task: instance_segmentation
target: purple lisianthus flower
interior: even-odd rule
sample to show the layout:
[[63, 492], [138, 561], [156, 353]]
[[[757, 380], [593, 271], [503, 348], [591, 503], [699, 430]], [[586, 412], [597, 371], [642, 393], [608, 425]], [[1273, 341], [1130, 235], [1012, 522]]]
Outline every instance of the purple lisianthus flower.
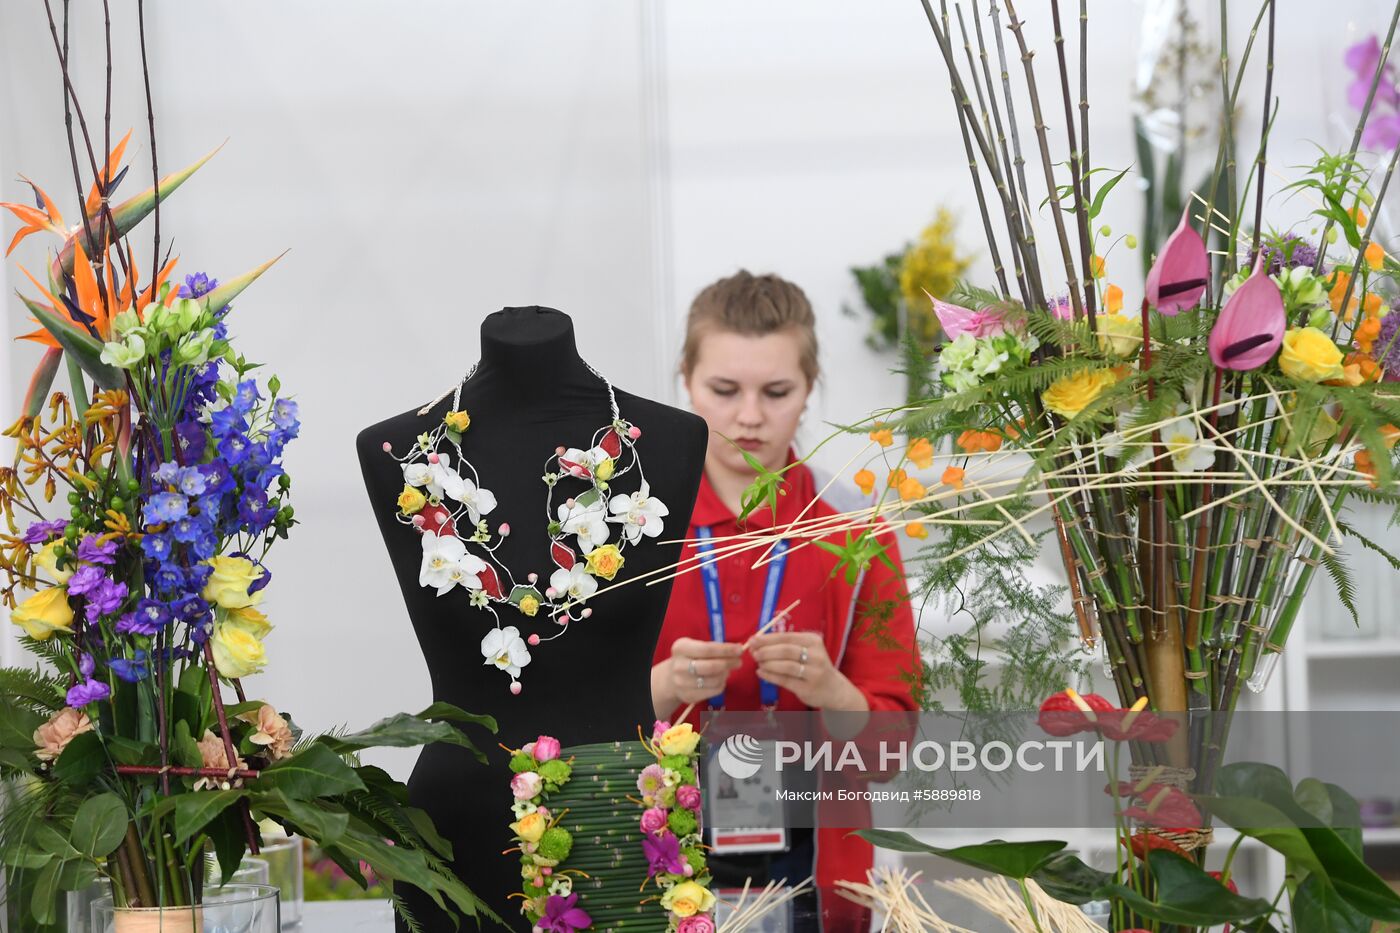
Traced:
[[142, 550], [146, 557], [155, 561], [163, 561], [170, 556], [172, 547], [171, 537], [164, 534], [146, 534], [141, 540]]
[[197, 422], [189, 421], [179, 424], [175, 429], [176, 442], [185, 462], [196, 460], [203, 455], [207, 439], [207, 433], [203, 425]]
[[1400, 381], [1400, 311], [1393, 307], [1381, 320], [1380, 332], [1374, 346], [1375, 358], [1384, 370], [1385, 381]]
[[648, 863], [648, 876], [651, 877], [661, 873], [682, 874], [687, 863], [680, 855], [679, 839], [675, 834], [670, 832], [659, 835], [647, 834], [643, 839], [643, 850]]
[[22, 537], [23, 542], [30, 545], [47, 543], [49, 539], [60, 536], [64, 533], [69, 521], [63, 518], [51, 521], [38, 521], [29, 525]]
[[249, 428], [246, 420], [241, 416], [244, 414], [231, 406], [213, 412], [211, 416], [211, 425], [214, 436], [221, 439], [229, 436], [246, 432]]
[[110, 565], [115, 562], [115, 555], [118, 545], [114, 539], [102, 543], [96, 536], [86, 535], [79, 543], [77, 554], [78, 560], [84, 563]]
[[133, 659], [114, 658], [109, 661], [109, 666], [114, 674], [126, 682], [135, 683], [151, 675], [146, 651], [137, 649]]
[[107, 684], [89, 679], [70, 688], [66, 695], [66, 704], [71, 707], [79, 709], [91, 703], [106, 700], [111, 696], [111, 690]]
[[188, 509], [187, 499], [183, 494], [172, 492], [159, 492], [154, 494], [147, 500], [143, 513], [144, 520], [147, 525], [154, 525], [176, 521], [186, 516]]
[[278, 399], [274, 404], [272, 410], [272, 420], [277, 427], [285, 431], [295, 433], [299, 426], [298, 416], [299, 412], [297, 403], [289, 399]]
[[96, 590], [107, 579], [103, 570], [97, 566], [87, 565], [79, 568], [68, 581], [68, 593], [75, 596], [84, 595]]
[[201, 297], [217, 288], [219, 280], [209, 278], [206, 273], [200, 272], [185, 276], [185, 283], [179, 288], [179, 296], [183, 298], [194, 298]]
[[590, 915], [577, 906], [579, 896], [576, 892], [566, 896], [552, 895], [547, 899], [545, 913], [536, 924], [537, 929], [551, 933], [575, 933], [591, 926], [593, 921]]
[[176, 479], [176, 484], [182, 494], [188, 497], [197, 497], [205, 493], [206, 483], [206, 478], [203, 472], [196, 467], [187, 467], [181, 469]]
[[86, 617], [89, 622], [96, 622], [101, 616], [110, 614], [116, 611], [128, 596], [128, 586], [123, 583], [104, 578], [99, 585], [89, 592], [86, 607]]
[[244, 435], [235, 433], [225, 436], [220, 442], [218, 448], [220, 455], [232, 466], [238, 466], [248, 458], [253, 443]]

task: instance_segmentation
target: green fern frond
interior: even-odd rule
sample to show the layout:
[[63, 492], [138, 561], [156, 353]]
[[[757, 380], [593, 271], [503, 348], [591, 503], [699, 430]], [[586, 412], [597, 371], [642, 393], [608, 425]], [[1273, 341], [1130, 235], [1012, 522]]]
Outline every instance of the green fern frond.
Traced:
[[1355, 585], [1349, 570], [1338, 554], [1324, 552], [1321, 556], [1321, 561], [1326, 568], [1333, 581], [1338, 598], [1349, 612], [1355, 623], [1359, 626], [1359, 616], [1355, 606]]

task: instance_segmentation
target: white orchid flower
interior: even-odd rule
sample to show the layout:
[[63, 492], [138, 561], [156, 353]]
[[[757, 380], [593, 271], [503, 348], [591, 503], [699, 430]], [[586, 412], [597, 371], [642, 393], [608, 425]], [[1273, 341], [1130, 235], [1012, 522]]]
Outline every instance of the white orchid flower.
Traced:
[[1179, 418], [1168, 424], [1162, 431], [1161, 435], [1163, 447], [1170, 453], [1174, 469], [1178, 472], [1195, 472], [1211, 468], [1214, 463], [1217, 449], [1215, 445], [1200, 439], [1194, 422], [1186, 418]]
[[585, 600], [597, 590], [598, 586], [597, 580], [587, 572], [586, 564], [580, 560], [570, 570], [556, 569], [550, 577], [550, 585], [557, 595], [567, 594], [570, 599], [581, 602]]
[[478, 486], [471, 480], [459, 477], [458, 482], [449, 493], [452, 497], [466, 506], [473, 525], [481, 521], [482, 516], [491, 512], [497, 505], [496, 496], [489, 490]]
[[445, 589], [440, 589], [439, 594], [451, 589], [452, 584], [461, 586], [470, 591], [476, 591], [481, 590], [483, 585], [479, 575], [487, 568], [485, 562], [474, 555], [466, 554], [448, 571], [448, 584]]
[[518, 677], [522, 668], [530, 663], [531, 657], [525, 642], [520, 636], [519, 630], [514, 625], [490, 630], [481, 641], [481, 651], [485, 659], [484, 664], [493, 665], [509, 674], [513, 679]]
[[402, 468], [405, 483], [415, 487], [422, 487], [427, 485], [432, 477], [432, 472], [429, 464], [421, 462], [403, 463]]
[[[467, 557], [465, 543], [453, 535], [438, 535], [425, 530], [421, 535], [423, 555], [419, 581], [421, 586], [430, 586], [437, 589], [437, 595], [441, 596], [457, 585], [462, 578], [469, 575], [463, 572], [463, 561]], [[477, 558], [469, 558], [481, 565], [472, 573], [478, 573], [485, 567]]]
[[574, 499], [572, 507], [567, 502], [560, 505], [557, 512], [561, 530], [565, 534], [577, 534], [580, 549], [585, 556], [595, 548], [607, 543], [610, 533], [607, 524], [607, 510], [601, 498], [585, 506]]
[[637, 544], [643, 536], [654, 538], [660, 535], [664, 527], [663, 518], [669, 514], [667, 506], [659, 499], [650, 496], [649, 485], [643, 481], [638, 491], [629, 495], [616, 495], [609, 501], [609, 511], [614, 514], [607, 521], [623, 524], [622, 532], [629, 544]]
[[568, 448], [560, 457], [560, 464], [564, 473], [578, 478], [587, 479], [592, 478], [599, 465], [611, 459], [611, 455], [600, 445], [586, 450], [578, 448]]

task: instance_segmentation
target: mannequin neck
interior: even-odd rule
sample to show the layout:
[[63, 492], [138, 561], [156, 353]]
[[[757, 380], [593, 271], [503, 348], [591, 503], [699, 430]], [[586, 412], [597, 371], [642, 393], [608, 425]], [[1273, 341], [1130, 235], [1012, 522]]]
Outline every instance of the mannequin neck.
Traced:
[[588, 367], [578, 353], [572, 321], [567, 315], [554, 309], [533, 306], [505, 308], [486, 317], [481, 326], [481, 352], [479, 364], [471, 382], [482, 390], [507, 394], [512, 399], [526, 403], [549, 399], [557, 400], [575, 398], [594, 404], [598, 396], [606, 398], [606, 385]]

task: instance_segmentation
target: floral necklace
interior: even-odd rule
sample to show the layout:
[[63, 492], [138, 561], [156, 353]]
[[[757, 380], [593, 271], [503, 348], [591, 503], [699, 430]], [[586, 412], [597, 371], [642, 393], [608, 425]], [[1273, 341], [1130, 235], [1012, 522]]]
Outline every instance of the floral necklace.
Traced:
[[[598, 590], [598, 579], [613, 581], [625, 563], [624, 549], [661, 534], [668, 507], [651, 494], [635, 447], [642, 430], [621, 417], [612, 385], [588, 363], [583, 364], [607, 386], [612, 421], [594, 432], [587, 448], [559, 446], [547, 460], [542, 480], [547, 490], [545, 508], [553, 570], [543, 591], [539, 587], [540, 575], [531, 571], [521, 582], [495, 553], [511, 528], [502, 522], [493, 534], [485, 518], [499, 503], [461, 449], [472, 419], [460, 406], [462, 388], [477, 370], [476, 364], [456, 386], [451, 406], [441, 422], [418, 436], [411, 451], [399, 458], [386, 441], [382, 448], [400, 464], [405, 484], [397, 499], [397, 520], [419, 531], [423, 550], [419, 582], [442, 597], [459, 587], [468, 592], [469, 605], [489, 612], [496, 623], [480, 642], [484, 662], [509, 674], [512, 695], [521, 693], [520, 672], [531, 660], [530, 649], [564, 635], [571, 622], [589, 618], [593, 611], [582, 604]], [[542, 614], [551, 623], [549, 630], [522, 636], [519, 626], [501, 622], [508, 607], [512, 622], [516, 613], [531, 620]], [[640, 481], [635, 493], [618, 493], [612, 488], [618, 479], [635, 470]], [[587, 487], [556, 502], [556, 498], [580, 482]], [[445, 392], [418, 412], [424, 416], [446, 396]], [[612, 525], [619, 526], [615, 542]]]

